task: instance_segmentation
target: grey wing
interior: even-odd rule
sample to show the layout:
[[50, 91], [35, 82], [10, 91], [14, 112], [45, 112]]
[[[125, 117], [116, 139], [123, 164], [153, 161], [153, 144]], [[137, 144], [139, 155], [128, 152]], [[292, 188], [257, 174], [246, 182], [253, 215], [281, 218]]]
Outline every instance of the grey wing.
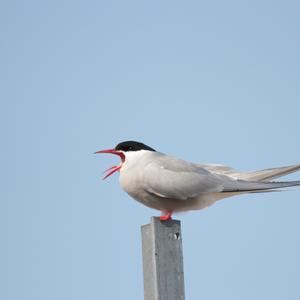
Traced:
[[197, 165], [187, 162], [183, 160], [167, 156], [160, 158], [148, 164], [143, 171], [143, 186], [146, 191], [161, 197], [184, 200], [195, 197], [201, 193], [214, 192], [219, 192], [223, 190], [222, 182], [219, 178], [207, 170], [201, 168]]
[[197, 164], [198, 167], [210, 171], [211, 173], [218, 174], [222, 174], [226, 175], [231, 176], [236, 174], [236, 171], [232, 168], [231, 167], [219, 164]]

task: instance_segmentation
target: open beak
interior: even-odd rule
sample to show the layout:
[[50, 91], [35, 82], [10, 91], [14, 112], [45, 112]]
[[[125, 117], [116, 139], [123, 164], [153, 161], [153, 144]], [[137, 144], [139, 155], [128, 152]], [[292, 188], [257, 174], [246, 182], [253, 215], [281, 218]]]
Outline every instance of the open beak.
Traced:
[[[104, 150], [96, 151], [95, 154], [107, 153], [110, 154], [118, 155], [121, 158], [122, 164], [125, 160], [125, 156], [123, 152], [122, 151], [118, 151], [114, 149], [108, 149]], [[119, 171], [122, 165], [123, 164], [116, 166], [114, 166], [104, 171], [104, 173], [109, 172], [103, 177], [103, 181], [105, 179], [117, 171]]]

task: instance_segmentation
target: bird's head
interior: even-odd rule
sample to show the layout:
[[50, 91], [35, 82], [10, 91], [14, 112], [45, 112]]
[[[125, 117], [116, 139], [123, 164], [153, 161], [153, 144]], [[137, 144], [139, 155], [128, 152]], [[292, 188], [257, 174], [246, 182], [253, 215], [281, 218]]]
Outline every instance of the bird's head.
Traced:
[[115, 148], [97, 151], [96, 150], [95, 154], [106, 153], [117, 155], [120, 157], [121, 161], [120, 165], [116, 166], [114, 166], [104, 171], [105, 172], [103, 173], [108, 172], [103, 179], [105, 179], [117, 171], [119, 171], [121, 168], [126, 159], [126, 154], [130, 152], [137, 151], [145, 150], [152, 151], [157, 151], [152, 148], [142, 143], [135, 141], [126, 141], [118, 144]]

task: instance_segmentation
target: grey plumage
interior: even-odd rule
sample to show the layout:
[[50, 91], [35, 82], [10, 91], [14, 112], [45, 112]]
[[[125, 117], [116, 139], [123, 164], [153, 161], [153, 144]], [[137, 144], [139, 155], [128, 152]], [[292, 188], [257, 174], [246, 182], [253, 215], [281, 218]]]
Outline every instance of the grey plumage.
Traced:
[[150, 207], [161, 210], [181, 211], [201, 209], [212, 204], [218, 200], [232, 196], [242, 194], [266, 191], [300, 185], [300, 181], [276, 182], [271, 182], [270, 180], [296, 171], [300, 169], [300, 164], [286, 167], [268, 169], [252, 172], [238, 172], [227, 166], [208, 164], [198, 164], [192, 163], [158, 152], [142, 151], [126, 153], [126, 160], [123, 164], [120, 173], [120, 181], [121, 185], [125, 191], [138, 201]]

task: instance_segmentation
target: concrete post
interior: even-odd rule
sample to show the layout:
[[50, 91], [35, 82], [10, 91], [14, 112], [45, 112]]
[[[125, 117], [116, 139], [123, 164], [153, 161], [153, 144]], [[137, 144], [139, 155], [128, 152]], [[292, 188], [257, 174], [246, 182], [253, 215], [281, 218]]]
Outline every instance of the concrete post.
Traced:
[[180, 221], [176, 220], [160, 221], [160, 219], [152, 216], [150, 224], [141, 226], [142, 238], [143, 270], [144, 276], [144, 300], [184, 300], [184, 281], [181, 228]]

